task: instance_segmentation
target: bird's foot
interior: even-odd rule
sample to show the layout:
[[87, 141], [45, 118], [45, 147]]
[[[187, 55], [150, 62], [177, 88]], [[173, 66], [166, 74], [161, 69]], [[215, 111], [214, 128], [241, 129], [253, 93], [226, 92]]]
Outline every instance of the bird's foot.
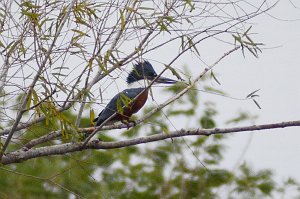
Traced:
[[[127, 125], [127, 130], [131, 127], [137, 126], [136, 125], [136, 122], [133, 120], [123, 120], [122, 123], [126, 125]], [[131, 124], [129, 123], [133, 123], [133, 126]]]
[[133, 123], [133, 127], [137, 125], [137, 124], [135, 120], [130, 120], [129, 122]]

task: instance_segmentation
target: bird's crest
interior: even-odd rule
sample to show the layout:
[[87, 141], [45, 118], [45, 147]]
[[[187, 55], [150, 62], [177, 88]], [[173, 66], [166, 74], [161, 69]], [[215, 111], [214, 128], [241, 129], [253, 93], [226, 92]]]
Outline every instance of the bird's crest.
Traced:
[[139, 62], [136, 64], [134, 64], [134, 68], [133, 69], [129, 74], [127, 78], [127, 83], [129, 84], [134, 82], [137, 81], [141, 80], [148, 77], [156, 77], [157, 75], [149, 61], [142, 61], [144, 62]]

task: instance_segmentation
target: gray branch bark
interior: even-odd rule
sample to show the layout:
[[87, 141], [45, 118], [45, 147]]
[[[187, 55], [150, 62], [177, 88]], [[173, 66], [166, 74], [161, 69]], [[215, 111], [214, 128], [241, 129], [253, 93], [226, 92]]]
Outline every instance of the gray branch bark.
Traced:
[[283, 128], [287, 127], [300, 126], [300, 120], [292, 121], [259, 125], [254, 125], [241, 127], [227, 128], [201, 129], [182, 129], [178, 131], [172, 132], [169, 134], [162, 133], [154, 135], [148, 136], [125, 140], [112, 142], [102, 142], [98, 140], [94, 140], [85, 145], [81, 142], [82, 143], [70, 143], [62, 144], [51, 146], [42, 147], [26, 150], [21, 150], [5, 154], [2, 158], [1, 164], [7, 165], [5, 164], [19, 163], [31, 159], [41, 157], [53, 155], [62, 155], [68, 153], [90, 149], [111, 149], [127, 147], [141, 144], [146, 143], [153, 142], [173, 138], [196, 135], [197, 136], [207, 136], [217, 134], [223, 134], [239, 132], [256, 131], [260, 131], [270, 129]]

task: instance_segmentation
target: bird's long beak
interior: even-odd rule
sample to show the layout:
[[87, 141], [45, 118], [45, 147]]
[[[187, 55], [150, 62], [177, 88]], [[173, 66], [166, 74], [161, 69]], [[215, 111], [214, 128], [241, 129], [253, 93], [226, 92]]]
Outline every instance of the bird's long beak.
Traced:
[[177, 83], [178, 81], [164, 77], [160, 77], [156, 79], [154, 83], [158, 83], [171, 84]]

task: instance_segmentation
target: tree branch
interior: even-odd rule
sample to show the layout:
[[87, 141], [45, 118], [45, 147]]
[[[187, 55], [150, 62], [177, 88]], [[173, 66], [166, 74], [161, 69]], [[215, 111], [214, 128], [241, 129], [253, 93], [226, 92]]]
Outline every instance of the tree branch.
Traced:
[[199, 129], [180, 129], [182, 130], [172, 132], [169, 134], [162, 133], [148, 136], [125, 140], [113, 142], [102, 142], [98, 140], [94, 140], [88, 143], [84, 147], [83, 143], [69, 143], [51, 146], [42, 147], [34, 149], [27, 150], [21, 150], [5, 154], [2, 158], [1, 163], [5, 165], [8, 164], [17, 163], [34, 158], [47, 156], [54, 155], [60, 155], [77, 151], [81, 151], [89, 149], [111, 149], [120, 148], [137, 145], [145, 143], [153, 142], [167, 139], [172, 138], [188, 136], [197, 135], [197, 136], [202, 135], [207, 136], [217, 134], [224, 134], [237, 132], [256, 131], [270, 129], [283, 128], [296, 126], [300, 126], [300, 120], [292, 121], [259, 125], [255, 125], [240, 127], [229, 128]]

